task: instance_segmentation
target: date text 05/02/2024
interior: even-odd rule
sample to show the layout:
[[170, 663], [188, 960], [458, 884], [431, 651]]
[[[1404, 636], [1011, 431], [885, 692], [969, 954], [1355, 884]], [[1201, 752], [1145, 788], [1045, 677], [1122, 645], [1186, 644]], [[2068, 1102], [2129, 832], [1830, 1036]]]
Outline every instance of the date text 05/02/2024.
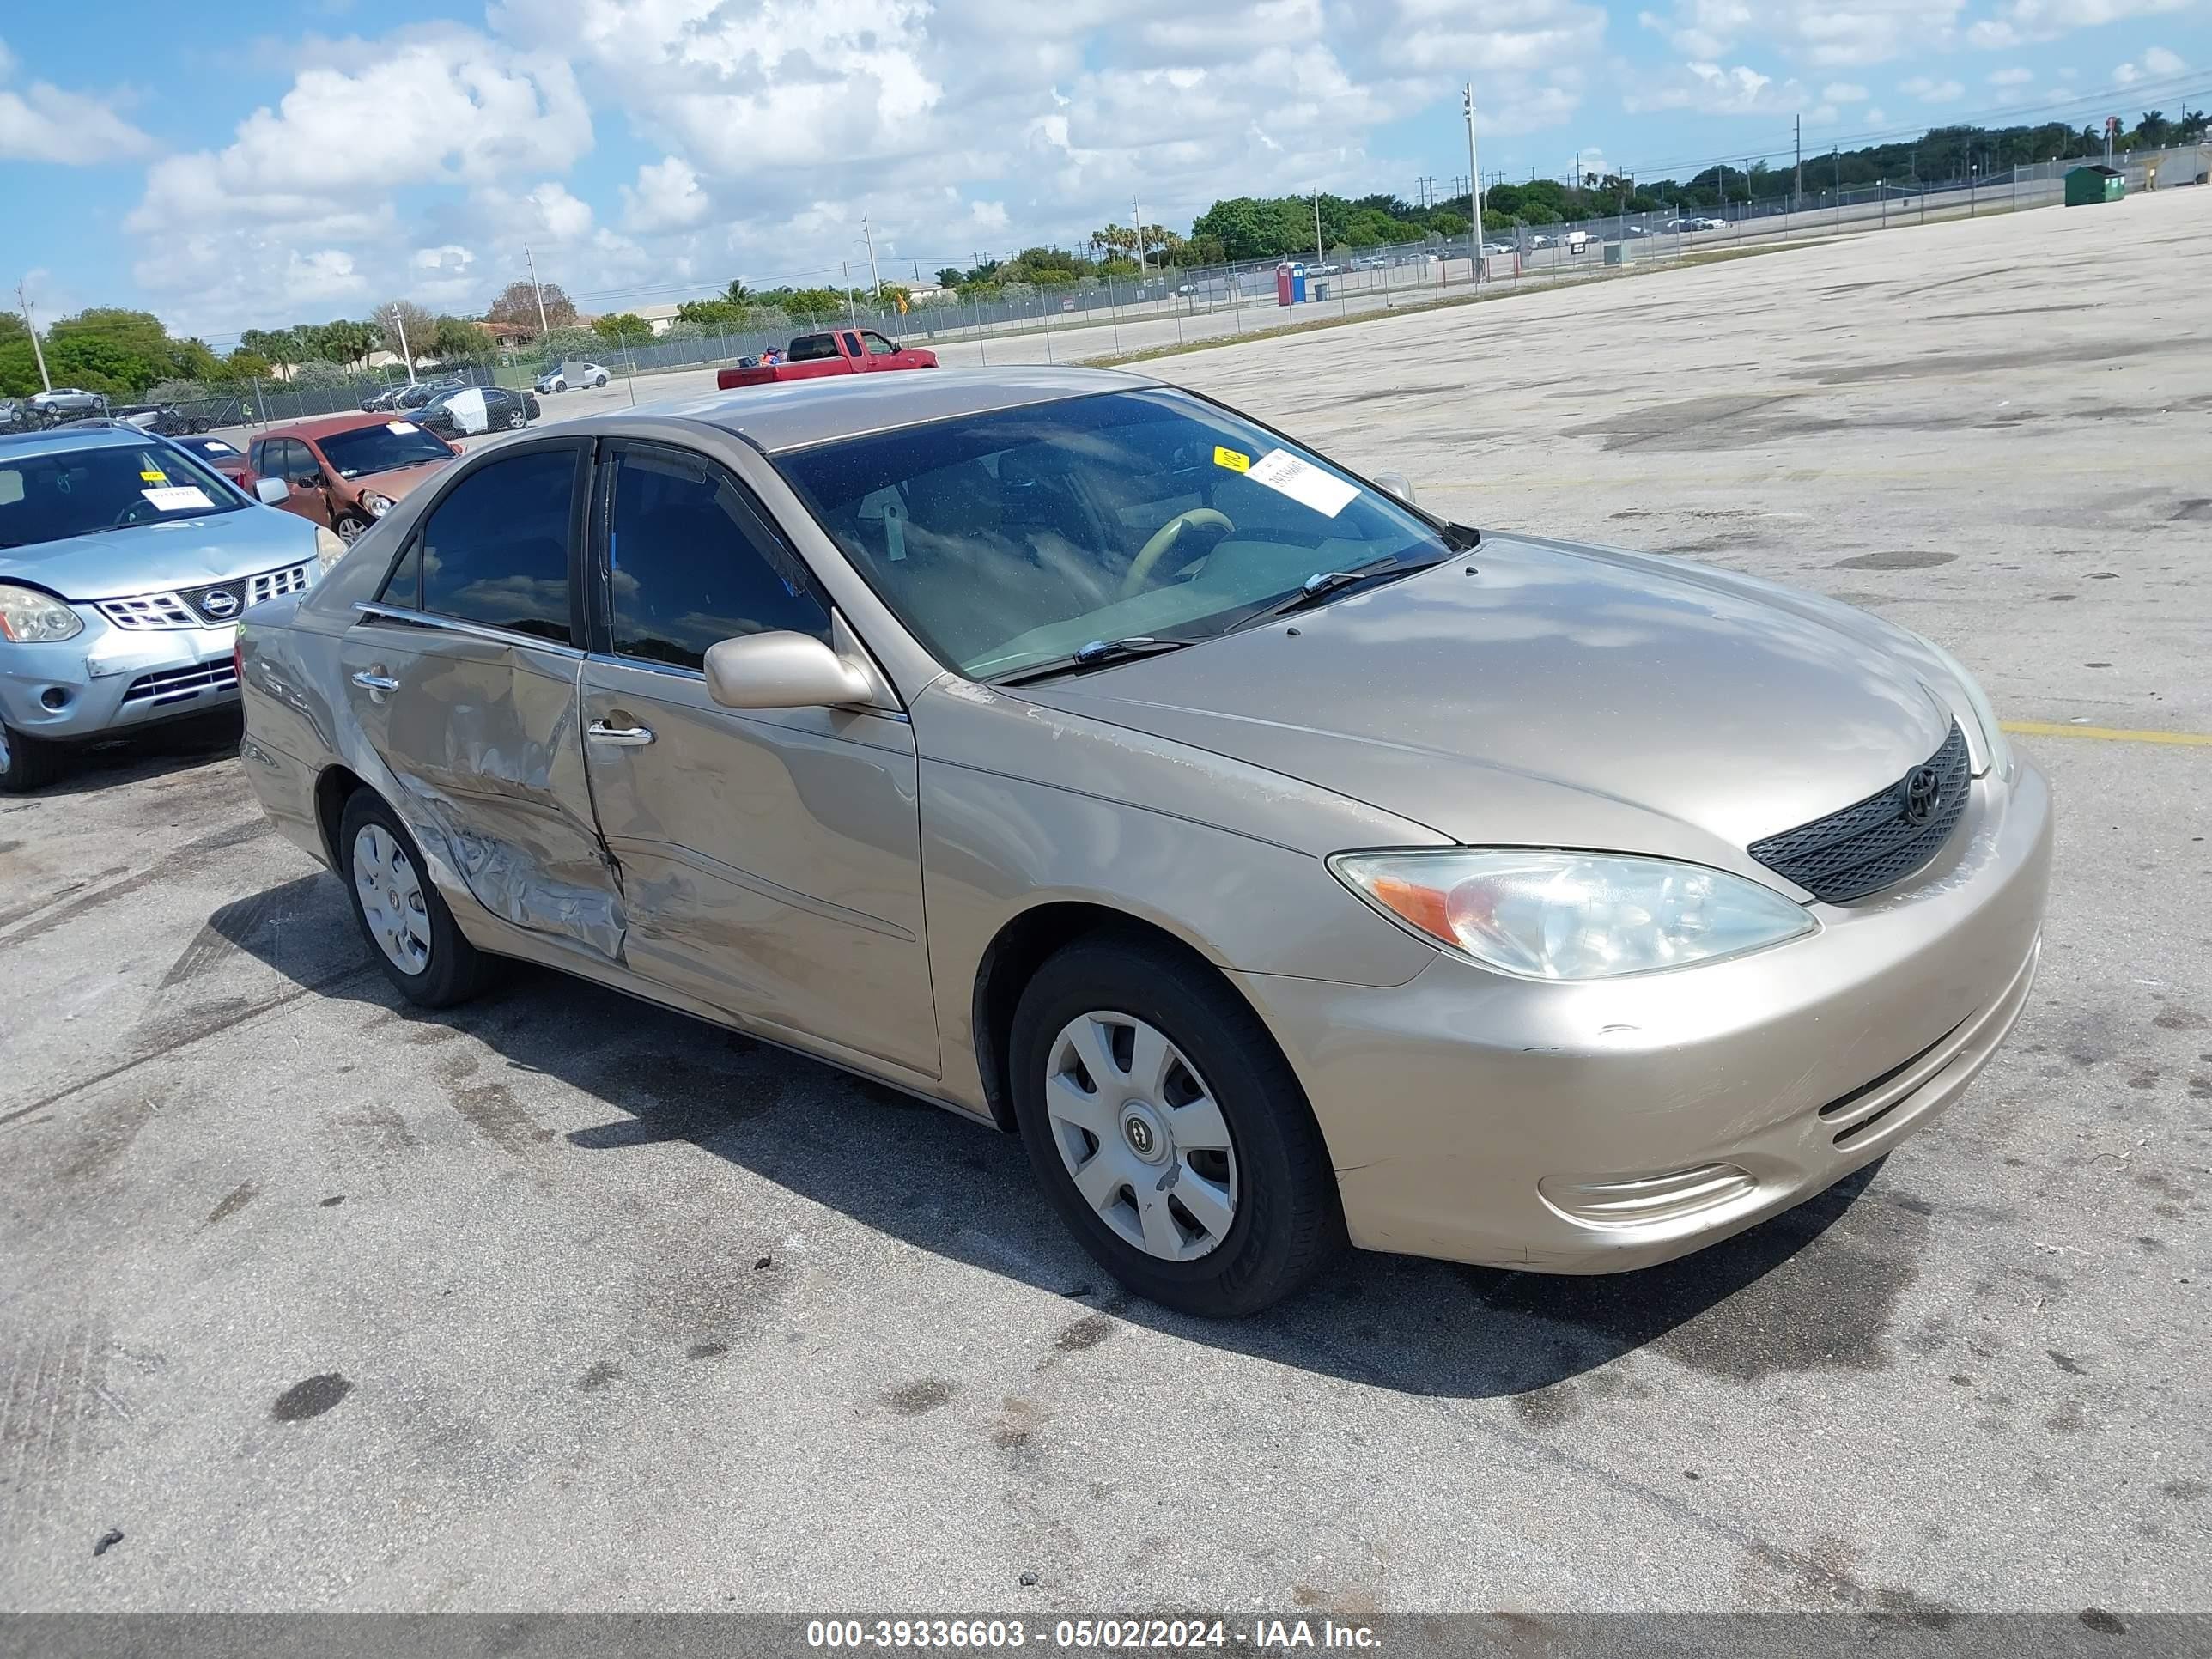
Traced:
[[980, 1651], [1040, 1647], [1073, 1651], [1136, 1652], [1235, 1649], [1239, 1651], [1380, 1650], [1380, 1636], [1369, 1626], [1304, 1618], [1266, 1619], [1233, 1624], [1223, 1619], [1060, 1619], [1051, 1623], [988, 1616], [963, 1619], [835, 1619], [810, 1620], [805, 1630], [809, 1647], [823, 1650], [940, 1650]]

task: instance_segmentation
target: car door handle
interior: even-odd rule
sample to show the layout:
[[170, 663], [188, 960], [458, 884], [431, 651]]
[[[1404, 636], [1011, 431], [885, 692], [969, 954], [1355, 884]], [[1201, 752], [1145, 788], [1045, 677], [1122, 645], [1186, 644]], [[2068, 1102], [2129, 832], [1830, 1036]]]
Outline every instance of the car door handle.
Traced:
[[373, 692], [390, 692], [398, 689], [400, 683], [398, 679], [373, 670], [363, 670], [351, 675], [353, 684]]
[[603, 720], [593, 720], [587, 728], [586, 735], [592, 741], [613, 746], [644, 746], [654, 742], [654, 734], [650, 728], [641, 726], [611, 726]]

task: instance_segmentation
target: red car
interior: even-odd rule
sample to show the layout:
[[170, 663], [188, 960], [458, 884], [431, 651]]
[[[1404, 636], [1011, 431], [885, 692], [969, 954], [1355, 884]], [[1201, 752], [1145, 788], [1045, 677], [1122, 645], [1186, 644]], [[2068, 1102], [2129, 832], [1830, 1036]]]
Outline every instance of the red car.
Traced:
[[285, 481], [287, 498], [273, 503], [331, 529], [349, 544], [404, 495], [458, 456], [461, 447], [403, 414], [353, 413], [301, 422], [259, 434], [251, 441], [247, 465], [262, 477]]
[[937, 368], [939, 363], [932, 350], [904, 348], [873, 331], [851, 329], [794, 337], [781, 362], [726, 368], [718, 371], [716, 386], [725, 390], [836, 374]]

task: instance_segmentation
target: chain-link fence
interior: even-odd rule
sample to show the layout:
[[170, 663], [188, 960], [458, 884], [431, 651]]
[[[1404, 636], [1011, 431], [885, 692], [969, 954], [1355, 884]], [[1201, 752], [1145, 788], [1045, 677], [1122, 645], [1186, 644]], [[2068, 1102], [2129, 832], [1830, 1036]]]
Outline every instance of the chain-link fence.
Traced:
[[[802, 334], [842, 329], [873, 330], [914, 346], [959, 347], [959, 361], [1040, 362], [1085, 361], [1463, 297], [1478, 285], [1510, 289], [1585, 282], [1632, 266], [1698, 261], [1815, 237], [2055, 205], [2063, 201], [2066, 173], [2089, 162], [2075, 158], [2014, 167], [1990, 178], [1894, 181], [1709, 208], [1617, 212], [1569, 222], [1492, 231], [1477, 251], [1468, 234], [1382, 246], [1322, 248], [1286, 258], [1007, 287], [991, 294], [933, 295], [900, 310], [854, 297], [834, 313], [791, 314], [772, 329], [688, 328], [678, 337], [615, 335], [590, 359], [619, 378], [747, 362]], [[265, 426], [353, 409], [407, 379], [397, 368], [338, 386], [307, 391], [270, 381], [244, 384], [185, 410], [195, 424]], [[417, 373], [418, 380], [526, 387], [548, 366], [544, 348], [489, 349], [478, 358]], [[2131, 191], [2201, 181], [2212, 161], [2212, 143], [2115, 157]]]

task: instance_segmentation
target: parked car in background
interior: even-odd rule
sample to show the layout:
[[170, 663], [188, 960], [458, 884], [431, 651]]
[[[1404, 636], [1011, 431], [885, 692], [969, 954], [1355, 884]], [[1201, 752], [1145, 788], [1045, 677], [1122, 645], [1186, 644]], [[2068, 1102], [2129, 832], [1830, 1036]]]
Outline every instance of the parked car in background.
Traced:
[[30, 395], [25, 404], [38, 419], [49, 422], [83, 416], [105, 416], [108, 412], [108, 401], [104, 394], [71, 387], [57, 387]]
[[459, 386], [441, 390], [409, 413], [409, 417], [443, 437], [451, 438], [501, 430], [520, 430], [539, 416], [540, 408], [534, 394], [495, 386]]
[[1543, 248], [1551, 246], [1553, 239], [1541, 233], [1535, 233], [1529, 235], [1528, 246], [1533, 250]]
[[111, 409], [111, 418], [144, 430], [172, 436], [207, 431], [210, 422], [204, 417], [190, 415], [173, 404], [124, 404]]
[[22, 400], [11, 398], [0, 398], [0, 434], [27, 429], [33, 422], [27, 405]]
[[170, 441], [193, 455], [251, 496], [258, 475], [251, 469], [246, 453], [226, 440], [209, 435], [179, 435]]
[[482, 988], [501, 955], [539, 963], [792, 1047], [1020, 1134], [1047, 1197], [1082, 1245], [1133, 1292], [1199, 1315], [1248, 1314], [1304, 1283], [1340, 1243], [1540, 1273], [1614, 1272], [1680, 1256], [1792, 1206], [1888, 1152], [1959, 1097], [2021, 1013], [2038, 962], [2051, 848], [2051, 794], [1964, 668], [1924, 639], [1827, 599], [1674, 559], [1478, 531], [1436, 516], [1219, 404], [1140, 377], [1032, 367], [833, 381], [809, 390], [602, 415], [473, 453], [394, 511], [318, 590], [257, 613], [240, 635], [247, 777], [281, 831], [337, 872], [368, 952], [404, 997], [441, 1007]]
[[548, 368], [537, 380], [534, 390], [541, 395], [556, 393], [570, 389], [585, 389], [606, 386], [610, 379], [610, 371], [603, 366], [584, 362], [570, 362]]
[[235, 619], [263, 599], [305, 592], [344, 548], [332, 533], [243, 498], [173, 441], [115, 425], [0, 437], [0, 792], [31, 790], [59, 773], [73, 744], [237, 702], [234, 653]]
[[1493, 241], [1483, 244], [1483, 253], [1492, 256], [1510, 256], [1519, 252], [1514, 243]]
[[246, 464], [261, 478], [283, 482], [286, 495], [275, 504], [328, 528], [349, 544], [460, 453], [458, 446], [427, 428], [419, 420], [372, 414], [341, 415], [295, 423], [256, 435], [249, 447]]
[[931, 350], [903, 347], [872, 330], [847, 329], [796, 337], [790, 343], [781, 362], [722, 368], [716, 375], [719, 390], [840, 374], [938, 368], [937, 359]]
[[381, 412], [392, 410], [398, 407], [399, 398], [416, 383], [410, 382], [385, 386], [364, 394], [358, 406], [362, 412]]

